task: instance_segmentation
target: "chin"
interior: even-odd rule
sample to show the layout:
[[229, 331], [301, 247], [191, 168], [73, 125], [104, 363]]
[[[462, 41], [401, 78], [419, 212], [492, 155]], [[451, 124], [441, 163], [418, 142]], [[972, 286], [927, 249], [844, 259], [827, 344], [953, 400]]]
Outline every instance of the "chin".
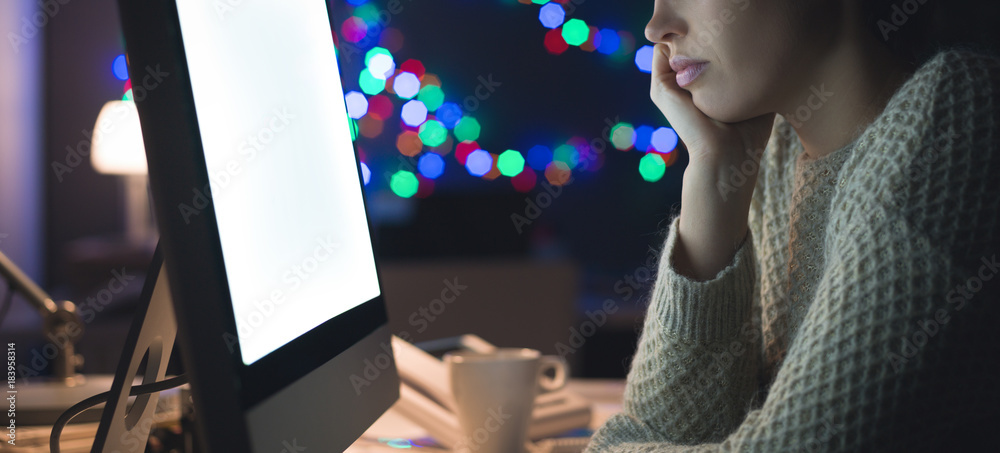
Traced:
[[696, 107], [707, 116], [717, 121], [728, 123], [733, 123], [743, 121], [754, 117], [748, 109], [736, 102], [730, 101], [727, 97], [716, 92], [716, 94], [711, 96], [704, 96], [700, 93], [695, 91], [692, 98]]

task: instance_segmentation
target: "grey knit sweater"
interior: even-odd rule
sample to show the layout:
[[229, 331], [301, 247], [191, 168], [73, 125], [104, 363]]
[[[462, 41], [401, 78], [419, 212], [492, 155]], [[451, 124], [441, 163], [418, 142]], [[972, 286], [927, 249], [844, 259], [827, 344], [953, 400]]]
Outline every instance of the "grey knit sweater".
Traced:
[[795, 451], [1000, 451], [1000, 374], [1000, 296], [1000, 261], [1000, 60], [951, 49], [929, 59], [893, 96], [882, 113], [849, 145], [820, 159], [807, 159], [791, 125], [779, 116], [762, 160], [749, 217], [749, 233], [730, 264], [710, 281], [696, 282], [676, 273], [671, 261], [677, 231], [675, 218], [665, 241], [638, 348], [629, 371], [623, 408], [595, 433], [587, 452], [732, 451], [788, 452]]

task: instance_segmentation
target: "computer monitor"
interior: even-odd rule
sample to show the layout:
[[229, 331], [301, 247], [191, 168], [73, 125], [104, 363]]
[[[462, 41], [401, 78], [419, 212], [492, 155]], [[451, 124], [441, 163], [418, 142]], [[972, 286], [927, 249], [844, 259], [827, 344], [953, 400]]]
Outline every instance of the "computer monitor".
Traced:
[[321, 451], [340, 451], [348, 446], [397, 399], [399, 387], [363, 195], [360, 168], [352, 139], [327, 7], [325, 0], [119, 0], [134, 99], [140, 116], [155, 214], [160, 228], [162, 250], [178, 325], [178, 342], [190, 381], [202, 438], [209, 451], [281, 451], [293, 445]]

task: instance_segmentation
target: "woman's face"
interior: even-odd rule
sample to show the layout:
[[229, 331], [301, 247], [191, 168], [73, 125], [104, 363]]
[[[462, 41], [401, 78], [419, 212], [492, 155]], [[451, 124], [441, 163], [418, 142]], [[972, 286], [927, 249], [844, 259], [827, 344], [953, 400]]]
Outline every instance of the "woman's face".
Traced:
[[784, 109], [802, 102], [793, 96], [807, 89], [813, 81], [819, 59], [829, 51], [840, 19], [840, 2], [836, 0], [655, 0], [654, 13], [644, 32], [648, 40], [668, 45], [672, 62], [678, 56], [709, 62], [695, 80], [682, 88], [691, 93], [696, 107], [710, 117], [723, 122], [737, 122], [771, 112], [784, 113]]

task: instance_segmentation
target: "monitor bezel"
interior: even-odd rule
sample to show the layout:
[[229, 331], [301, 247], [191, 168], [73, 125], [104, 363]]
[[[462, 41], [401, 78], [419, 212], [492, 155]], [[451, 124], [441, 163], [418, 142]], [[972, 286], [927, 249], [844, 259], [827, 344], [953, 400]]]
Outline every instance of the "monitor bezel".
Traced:
[[[388, 322], [379, 278], [380, 295], [332, 319], [249, 365], [243, 364], [238, 344], [227, 343], [225, 335], [237, 335], [215, 212], [210, 202], [194, 215], [183, 215], [181, 205], [190, 207], [199, 190], [208, 198], [211, 192], [175, 0], [118, 0], [130, 68], [133, 72], [133, 94], [141, 122], [147, 157], [149, 183], [174, 297], [179, 331], [178, 338], [195, 399], [213, 402], [198, 409], [207, 411], [198, 418], [204, 430], [216, 432], [210, 443], [232, 447], [246, 445], [248, 436], [242, 413], [334, 358]], [[162, 76], [153, 88], [140, 83], [148, 67]], [[359, 185], [363, 186], [357, 150], [354, 146]], [[374, 245], [375, 239], [369, 221], [369, 235]], [[329, 6], [324, 2], [329, 19]]]

